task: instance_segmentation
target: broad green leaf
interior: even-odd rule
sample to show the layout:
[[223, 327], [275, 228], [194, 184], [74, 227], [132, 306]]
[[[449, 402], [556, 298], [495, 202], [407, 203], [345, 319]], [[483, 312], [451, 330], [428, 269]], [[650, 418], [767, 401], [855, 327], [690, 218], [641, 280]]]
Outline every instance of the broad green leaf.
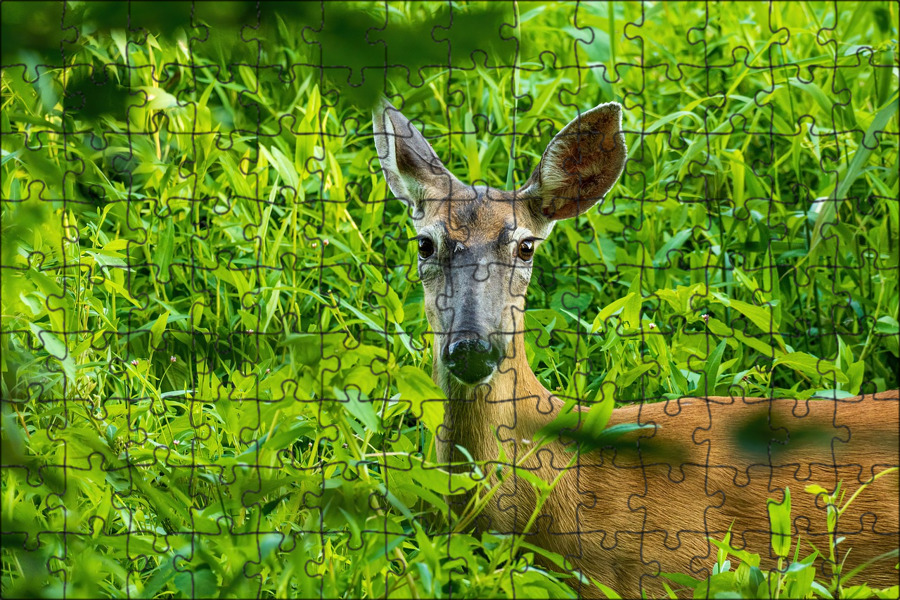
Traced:
[[151, 338], [151, 344], [154, 348], [159, 347], [162, 341], [162, 337], [165, 331], [169, 315], [169, 311], [166, 311], [158, 317], [150, 328]]
[[680, 585], [694, 590], [702, 581], [685, 574], [677, 573], [667, 573], [660, 573], [660, 575]]
[[761, 330], [771, 335], [776, 341], [781, 349], [784, 350], [785, 346], [781, 335], [777, 333], [777, 325], [774, 321], [769, 307], [758, 306], [741, 301], [729, 298], [725, 295], [714, 292], [711, 294], [724, 305], [733, 308], [745, 316], [755, 325]]
[[177, 98], [160, 88], [149, 86], [138, 88], [145, 92], [147, 102], [144, 108], [152, 110], [162, 110], [170, 108], [174, 108], [179, 106]]
[[725, 340], [722, 340], [710, 354], [706, 361], [706, 365], [698, 383], [695, 392], [703, 396], [715, 395], [715, 391], [718, 378], [718, 372], [726, 346]]
[[784, 499], [780, 504], [770, 499], [766, 501], [769, 515], [769, 521], [771, 529], [771, 542], [773, 550], [777, 556], [784, 558], [790, 557], [790, 552], [792, 541], [791, 498], [789, 488], [785, 488]]
[[623, 307], [622, 314], [622, 318], [628, 327], [637, 328], [641, 325], [640, 316], [642, 300], [641, 291], [629, 293], [626, 297], [627, 299]]
[[33, 322], [28, 325], [46, 352], [61, 363], [69, 382], [75, 383], [76, 368], [74, 359], [63, 342], [53, 333], [42, 328]]
[[334, 388], [335, 397], [342, 403], [344, 409], [358, 419], [369, 431], [376, 432], [382, 430], [381, 418], [377, 413], [372, 402], [370, 401], [358, 390], [351, 388], [346, 389]]
[[773, 366], [783, 365], [815, 378], [825, 378], [829, 379], [833, 378], [840, 383], [845, 383], [849, 380], [844, 374], [836, 370], [830, 362], [801, 352], [795, 352], [793, 353], [784, 355], [778, 358], [773, 362]]
[[710, 539], [709, 542], [716, 546], [716, 547], [737, 558], [753, 567], [758, 567], [760, 563], [760, 555], [749, 552], [745, 550], [739, 550], [734, 548], [726, 542]]
[[816, 484], [811, 484], [805, 487], [806, 492], [817, 495], [822, 494], [828, 494], [827, 490], [821, 486]]
[[733, 338], [742, 344], [749, 346], [766, 357], [781, 356], [782, 352], [754, 337], [745, 334], [741, 331], [732, 328], [726, 325], [721, 321], [715, 318], [709, 318], [707, 325], [712, 332], [716, 335], [725, 338]]
[[656, 362], [646, 362], [634, 367], [619, 377], [616, 383], [622, 388], [626, 388], [632, 384], [645, 373], [656, 367]]
[[395, 380], [400, 394], [400, 399], [410, 401], [412, 414], [417, 418], [421, 419], [429, 431], [436, 434], [438, 426], [442, 423], [444, 416], [444, 405], [446, 398], [444, 393], [425, 372], [418, 368], [408, 365], [401, 368]]
[[604, 323], [609, 318], [625, 307], [626, 303], [631, 302], [635, 295], [634, 293], [630, 293], [625, 296], [614, 301], [599, 311], [596, 317], [595, 317], [591, 331], [596, 333], [600, 328], [600, 324]]
[[171, 222], [164, 222], [160, 224], [158, 242], [153, 254], [157, 272], [157, 277], [161, 280], [169, 280], [171, 276], [169, 268], [172, 262], [174, 254], [174, 246], [175, 224]]
[[616, 386], [611, 382], [603, 382], [594, 399], [594, 402], [584, 419], [584, 426], [585, 432], [599, 437], [606, 428], [615, 406], [614, 394], [616, 390]]

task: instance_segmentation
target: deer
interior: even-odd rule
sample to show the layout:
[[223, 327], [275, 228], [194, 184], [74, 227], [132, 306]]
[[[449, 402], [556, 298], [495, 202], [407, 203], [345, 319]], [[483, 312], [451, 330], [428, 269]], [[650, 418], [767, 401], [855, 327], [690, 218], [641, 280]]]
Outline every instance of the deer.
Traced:
[[[761, 568], [776, 568], [766, 499], [782, 502], [787, 487], [792, 491], [793, 531], [823, 550], [828, 545], [824, 495], [803, 492], [813, 483], [833, 492], [839, 482], [849, 491], [867, 484], [839, 522], [842, 549], [851, 548], [843, 572], [897, 549], [900, 536], [897, 466], [900, 462], [900, 397], [897, 390], [832, 400], [806, 400], [708, 396], [632, 404], [612, 410], [607, 426], [638, 424], [613, 443], [584, 452], [571, 465], [572, 443], [561, 435], [530, 453], [537, 438], [566, 409], [566, 401], [544, 388], [530, 366], [525, 351], [525, 295], [532, 276], [533, 258], [558, 221], [582, 215], [606, 196], [622, 174], [627, 156], [620, 103], [607, 102], [581, 113], [550, 140], [529, 180], [513, 191], [462, 183], [445, 166], [421, 131], [385, 98], [373, 110], [374, 143], [386, 185], [412, 216], [418, 253], [418, 277], [424, 287], [425, 314], [433, 337], [433, 379], [446, 395], [445, 417], [436, 435], [438, 462], [451, 468], [472, 468], [470, 462], [513, 469], [511, 476], [491, 480], [501, 487], [484, 508], [478, 528], [526, 538], [530, 544], [565, 558], [565, 568], [586, 576], [567, 579], [582, 597], [601, 597], [594, 580], [629, 598], [662, 593], [661, 574], [672, 572], [707, 578], [717, 553], [709, 538], [721, 540], [729, 531], [732, 546], [762, 555]], [[897, 585], [896, 554], [867, 566], [861, 577], [872, 586]], [[542, 504], [524, 471], [556, 486]], [[553, 562], [538, 554], [534, 560], [549, 570], [561, 571]], [[819, 557], [816, 568], [828, 574], [826, 561]], [[805, 544], [801, 558], [812, 552]]]

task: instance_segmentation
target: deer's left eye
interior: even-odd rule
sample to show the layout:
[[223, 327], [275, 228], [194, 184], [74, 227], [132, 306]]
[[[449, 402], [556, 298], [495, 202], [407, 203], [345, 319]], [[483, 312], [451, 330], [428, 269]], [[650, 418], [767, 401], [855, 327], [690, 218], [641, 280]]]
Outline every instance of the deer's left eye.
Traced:
[[530, 239], [527, 239], [520, 242], [518, 248], [517, 254], [520, 259], [526, 262], [530, 262], [532, 260], [534, 252], [534, 240]]
[[433, 242], [430, 238], [424, 237], [418, 238], [418, 253], [420, 258], [424, 260], [430, 257], [434, 252], [434, 246]]

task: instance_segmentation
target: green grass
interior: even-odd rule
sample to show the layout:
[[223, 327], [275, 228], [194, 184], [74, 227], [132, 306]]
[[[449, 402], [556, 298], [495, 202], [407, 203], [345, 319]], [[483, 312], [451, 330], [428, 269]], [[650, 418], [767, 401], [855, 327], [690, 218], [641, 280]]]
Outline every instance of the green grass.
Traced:
[[[326, 5], [324, 27], [318, 5], [195, 4], [131, 3], [103, 10], [77, 3], [3, 3], [2, 96], [2, 592], [4, 596], [199, 596], [402, 597], [571, 595], [561, 578], [528, 566], [532, 549], [512, 558], [508, 539], [448, 531], [445, 499], [449, 477], [435, 466], [434, 430], [441, 417], [441, 393], [430, 381], [431, 343], [414, 268], [413, 228], [401, 203], [390, 199], [375, 156], [368, 106], [383, 91], [402, 95], [406, 116], [420, 118], [439, 155], [460, 178], [500, 186], [525, 182], [551, 136], [577, 113], [606, 100], [622, 101], [630, 160], [622, 179], [599, 208], [560, 226], [540, 250], [528, 299], [529, 361], [545, 385], [591, 402], [603, 384], [614, 385], [620, 403], [696, 394], [831, 397], [898, 388], [898, 228], [897, 5], [893, 3], [594, 3], [516, 6], [520, 26], [513, 28], [513, 4], [454, 6], [452, 28], [446, 3], [390, 4], [387, 29], [383, 4]], [[459, 474], [454, 486], [476, 485]]]

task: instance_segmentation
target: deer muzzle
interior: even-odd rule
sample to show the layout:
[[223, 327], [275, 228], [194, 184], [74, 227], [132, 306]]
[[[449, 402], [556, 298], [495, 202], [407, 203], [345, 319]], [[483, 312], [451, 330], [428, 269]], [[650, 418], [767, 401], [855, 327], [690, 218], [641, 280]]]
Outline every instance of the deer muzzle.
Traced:
[[499, 363], [500, 351], [488, 342], [479, 338], [465, 338], [459, 340], [451, 341], [446, 347], [443, 358], [444, 363], [447, 369], [452, 375], [465, 384], [473, 385], [491, 376]]

